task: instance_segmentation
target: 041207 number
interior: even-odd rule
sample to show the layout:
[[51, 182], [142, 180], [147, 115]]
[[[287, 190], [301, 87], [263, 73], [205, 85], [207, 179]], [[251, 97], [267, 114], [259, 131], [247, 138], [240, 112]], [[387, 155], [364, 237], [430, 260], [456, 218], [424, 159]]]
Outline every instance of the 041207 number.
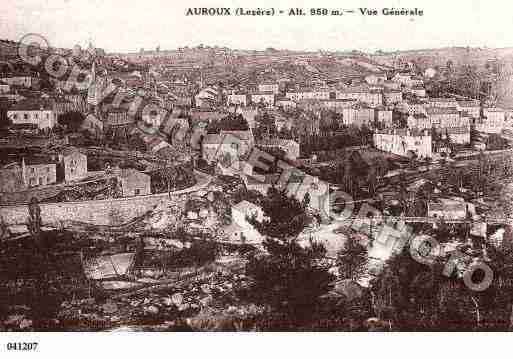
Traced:
[[36, 342], [10, 342], [6, 344], [6, 349], [9, 351], [13, 351], [11, 350], [18, 351], [34, 351], [38, 348], [38, 343]]

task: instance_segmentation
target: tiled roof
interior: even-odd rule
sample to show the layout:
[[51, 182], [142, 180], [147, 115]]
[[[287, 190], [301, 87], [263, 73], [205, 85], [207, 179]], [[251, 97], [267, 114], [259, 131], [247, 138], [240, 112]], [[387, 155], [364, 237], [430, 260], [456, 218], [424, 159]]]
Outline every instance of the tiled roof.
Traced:
[[484, 108], [483, 111], [488, 112], [504, 112], [504, 110], [503, 109], [494, 107], [495, 108]]
[[264, 140], [259, 143], [258, 144], [258, 145], [265, 146], [296, 146], [300, 145], [295, 141], [293, 140], [281, 139], [270, 139], [268, 140]]
[[428, 107], [426, 110], [427, 114], [431, 115], [432, 114], [457, 114], [459, 113], [456, 108], [452, 107], [443, 108], [437, 107]]
[[470, 128], [468, 127], [449, 127], [445, 130], [449, 134], [465, 134], [470, 133]]
[[38, 111], [43, 109], [44, 110], [49, 110], [51, 109], [51, 105], [46, 101], [39, 99], [26, 99], [17, 103], [10, 107], [9, 111]]
[[432, 102], [455, 102], [457, 101], [453, 98], [430, 98], [429, 101]]
[[457, 101], [457, 102], [460, 107], [479, 107], [480, 105], [479, 101], [475, 100], [467, 100], [463, 101]]
[[123, 168], [122, 170], [121, 168], [120, 177], [122, 178], [126, 178], [134, 176], [143, 177], [147, 177], [149, 178], [150, 176], [144, 173], [140, 172], [135, 169], [131, 168]]

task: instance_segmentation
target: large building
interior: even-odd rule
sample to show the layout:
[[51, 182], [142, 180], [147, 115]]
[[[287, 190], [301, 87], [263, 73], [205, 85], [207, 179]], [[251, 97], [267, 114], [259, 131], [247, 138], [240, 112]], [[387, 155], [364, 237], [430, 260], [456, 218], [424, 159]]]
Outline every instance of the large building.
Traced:
[[392, 126], [393, 124], [393, 111], [385, 108], [376, 108], [375, 111], [375, 120], [379, 127], [384, 128], [388, 128]]
[[306, 89], [295, 91], [286, 92], [286, 97], [292, 100], [297, 101], [308, 99], [327, 100], [333, 97], [333, 93], [330, 89], [319, 88], [321, 89]]
[[7, 117], [11, 120], [13, 124], [31, 124], [36, 125], [38, 129], [51, 129], [55, 126], [57, 119], [55, 113], [47, 102], [40, 100], [31, 100], [22, 101], [12, 106], [7, 113]]
[[480, 119], [475, 121], [476, 130], [481, 132], [488, 133], [501, 133], [505, 125], [505, 111], [499, 108], [483, 108], [483, 115]]
[[347, 108], [342, 110], [342, 118], [343, 124], [348, 126], [353, 125], [360, 127], [363, 125], [370, 126], [374, 123], [375, 117], [375, 111], [373, 108], [363, 107], [357, 107], [355, 108]]
[[104, 127], [109, 128], [113, 128], [126, 127], [130, 126], [135, 123], [134, 117], [130, 116], [129, 111], [123, 108], [113, 108], [107, 112]]
[[393, 130], [377, 131], [373, 137], [375, 147], [380, 150], [403, 156], [409, 156], [413, 154], [420, 158], [432, 158], [432, 140], [430, 132], [426, 130], [394, 129]]
[[249, 103], [249, 99], [247, 94], [242, 94], [232, 93], [234, 94], [229, 94], [227, 97], [227, 105], [238, 105], [247, 106]]
[[279, 92], [279, 84], [277, 83], [263, 83], [258, 85], [258, 92], [270, 92], [276, 94], [280, 93]]
[[216, 105], [219, 99], [219, 92], [216, 88], [212, 87], [208, 87], [203, 89], [195, 96], [195, 103], [196, 107], [203, 108], [211, 108]]
[[[233, 161], [237, 161], [249, 152], [253, 146], [253, 142], [242, 136], [244, 134], [232, 133], [222, 133], [218, 134], [209, 134], [204, 137], [202, 143], [202, 157], [207, 163], [212, 164], [219, 161], [223, 162], [227, 162], [227, 166], [228, 168]], [[244, 131], [235, 131], [239, 133]]]
[[477, 100], [467, 100], [463, 101], [459, 101], [457, 102], [459, 110], [460, 110], [462, 114], [466, 114], [470, 117], [474, 119], [476, 119], [480, 118], [481, 110], [480, 102]]
[[429, 107], [448, 108], [457, 108], [458, 104], [454, 98], [429, 98], [428, 103], [429, 101]]
[[57, 181], [57, 168], [56, 164], [46, 159], [32, 158], [27, 159], [22, 159], [22, 178], [25, 185], [27, 187], [43, 186], [56, 183]]
[[469, 126], [469, 118], [461, 116], [457, 108], [453, 107], [430, 107], [426, 109], [426, 113], [430, 121], [433, 128], [442, 129], [450, 127], [464, 127]]
[[386, 90], [384, 91], [383, 92], [383, 100], [385, 105], [391, 105], [399, 103], [403, 100], [402, 93], [400, 90]]
[[297, 102], [297, 107], [307, 111], [330, 110], [341, 114], [343, 109], [350, 108], [358, 102], [353, 99], [304, 99]]
[[424, 114], [420, 113], [422, 114], [413, 114], [408, 116], [407, 121], [407, 127], [411, 129], [431, 129], [432, 126], [430, 118]]
[[446, 127], [444, 136], [448, 136], [453, 143], [460, 144], [469, 144], [470, 142], [470, 128], [469, 126], [465, 126], [463, 127], [455, 127], [447, 128]]
[[375, 107], [383, 104], [383, 96], [381, 92], [376, 90], [372, 90], [366, 87], [350, 87], [342, 89], [336, 91], [336, 99], [353, 99], [366, 104], [370, 106]]
[[269, 107], [274, 106], [275, 102], [275, 98], [276, 96], [274, 93], [270, 92], [258, 92], [256, 93], [252, 93], [250, 96], [252, 105], [253, 104], [262, 104]]

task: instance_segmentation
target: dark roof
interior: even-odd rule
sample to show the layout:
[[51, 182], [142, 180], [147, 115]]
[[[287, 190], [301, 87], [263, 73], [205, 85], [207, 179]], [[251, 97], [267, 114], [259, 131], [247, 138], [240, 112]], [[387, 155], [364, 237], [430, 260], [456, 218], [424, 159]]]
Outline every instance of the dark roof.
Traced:
[[453, 107], [428, 107], [426, 110], [427, 114], [457, 114], [459, 113], [457, 109]]
[[24, 160], [26, 165], [37, 165], [52, 164], [56, 164], [58, 160], [45, 156], [32, 156], [30, 157], [25, 157]]
[[135, 169], [131, 168], [125, 168], [121, 170], [119, 177], [123, 178], [127, 178], [135, 176], [138, 177], [147, 177], [149, 180], [150, 176], [148, 174], [140, 172]]
[[50, 110], [51, 109], [51, 105], [46, 101], [41, 99], [25, 99], [11, 106], [9, 110], [14, 111], [37, 111], [42, 109], [46, 110]]

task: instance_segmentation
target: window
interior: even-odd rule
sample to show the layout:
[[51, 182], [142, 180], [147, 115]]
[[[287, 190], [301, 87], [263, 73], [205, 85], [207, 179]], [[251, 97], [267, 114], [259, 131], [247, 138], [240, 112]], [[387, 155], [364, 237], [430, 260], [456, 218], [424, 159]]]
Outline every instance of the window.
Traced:
[[24, 113], [23, 116], [24, 119], [27, 120], [28, 120], [29, 117], [27, 113]]
[[33, 175], [35, 173], [35, 169], [33, 166], [30, 170], [30, 171]]
[[39, 118], [39, 114], [37, 113], [35, 113], [34, 116], [35, 119], [38, 119]]
[[43, 178], [41, 177], [38, 179], [39, 185], [43, 185]]
[[136, 189], [135, 188], [134, 193], [136, 196], [140, 195], [140, 189]]

